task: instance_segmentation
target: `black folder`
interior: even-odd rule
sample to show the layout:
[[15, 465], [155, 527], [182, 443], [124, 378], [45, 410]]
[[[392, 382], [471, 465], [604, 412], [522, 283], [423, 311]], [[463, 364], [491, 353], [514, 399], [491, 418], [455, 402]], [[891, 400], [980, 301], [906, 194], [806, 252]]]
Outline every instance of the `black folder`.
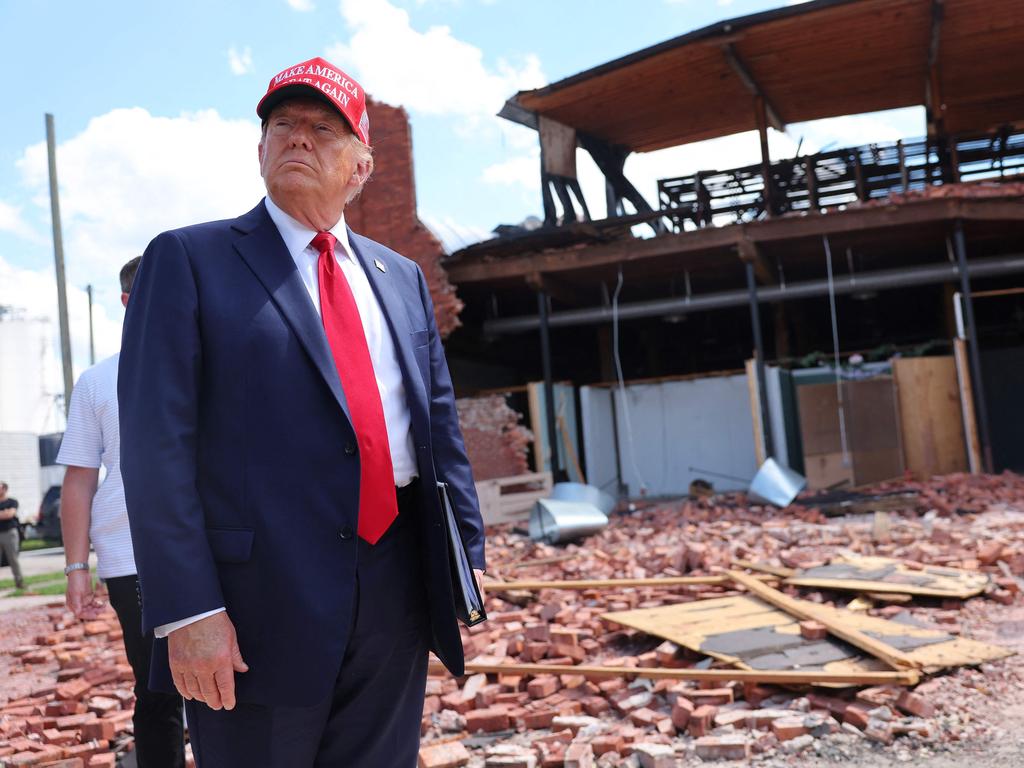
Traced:
[[487, 619], [482, 596], [477, 585], [474, 572], [468, 558], [464, 541], [456, 518], [448, 484], [438, 481], [437, 486], [441, 507], [444, 516], [456, 617], [467, 626], [473, 626]]

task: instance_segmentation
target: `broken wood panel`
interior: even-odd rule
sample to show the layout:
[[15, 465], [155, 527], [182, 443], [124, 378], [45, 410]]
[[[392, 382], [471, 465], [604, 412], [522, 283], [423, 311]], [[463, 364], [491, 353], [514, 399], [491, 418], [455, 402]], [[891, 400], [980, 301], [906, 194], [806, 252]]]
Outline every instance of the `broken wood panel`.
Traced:
[[979, 594], [989, 586], [989, 578], [986, 574], [949, 567], [929, 566], [910, 568], [899, 560], [877, 557], [836, 557], [827, 565], [798, 571], [784, 582], [790, 585], [847, 591], [866, 592], [883, 592], [955, 599], [966, 599]]
[[967, 470], [967, 460], [955, 362], [952, 356], [931, 356], [927, 357], [893, 359], [892, 365], [899, 406], [906, 469], [921, 478]]
[[837, 620], [833, 617], [819, 610], [820, 605], [796, 599], [765, 585], [749, 575], [738, 571], [731, 571], [730, 576], [739, 584], [771, 604], [800, 619], [817, 621], [825, 626], [830, 634], [886, 662], [894, 669], [911, 668], [918, 666], [901, 651], [873, 637], [866, 635], [856, 628]]
[[[735, 633], [759, 629], [776, 634], [779, 645], [791, 650], [801, 648], [790, 641], [800, 632], [798, 620], [754, 596], [743, 595], [654, 608], [604, 614], [602, 618], [670, 641], [746, 670], [755, 670], [754, 664], [774, 662], [764, 652], [743, 658], [736, 653], [727, 653], [728, 647], [716, 644], [713, 640]], [[812, 604], [832, 622], [838, 622], [890, 643], [904, 645], [906, 656], [929, 674], [951, 666], [974, 665], [1007, 657], [1013, 653], [1004, 648], [950, 635], [944, 632], [868, 616], [843, 609]], [[833, 644], [848, 648], [848, 658], [824, 662], [820, 667], [823, 672], [852, 674], [876, 672], [886, 667], [876, 658], [863, 656], [851, 647], [833, 640]], [[798, 664], [801, 657], [799, 651], [790, 654], [794, 665]], [[802, 644], [813, 645], [821, 642], [801, 639]]]

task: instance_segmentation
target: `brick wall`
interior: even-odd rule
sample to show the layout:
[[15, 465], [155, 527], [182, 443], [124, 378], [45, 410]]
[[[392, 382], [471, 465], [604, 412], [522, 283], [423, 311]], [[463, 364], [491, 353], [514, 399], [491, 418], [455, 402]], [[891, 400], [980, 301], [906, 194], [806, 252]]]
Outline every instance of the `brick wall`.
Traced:
[[460, 325], [458, 315], [463, 306], [440, 263], [444, 251], [440, 242], [420, 221], [417, 215], [411, 132], [407, 112], [402, 108], [368, 100], [371, 142], [374, 148], [375, 170], [359, 198], [346, 208], [346, 221], [354, 231], [382, 243], [418, 263], [425, 274], [435, 307], [435, 315], [439, 331], [443, 339]]

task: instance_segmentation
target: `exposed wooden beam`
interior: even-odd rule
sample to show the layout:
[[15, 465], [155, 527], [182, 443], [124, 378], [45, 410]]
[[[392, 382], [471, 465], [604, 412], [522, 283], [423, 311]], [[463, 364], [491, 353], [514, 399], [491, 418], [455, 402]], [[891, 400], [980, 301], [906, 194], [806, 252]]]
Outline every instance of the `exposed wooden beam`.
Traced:
[[576, 246], [566, 249], [541, 250], [542, 245], [535, 246], [536, 250], [516, 256], [489, 259], [486, 255], [447, 262], [445, 267], [454, 284], [493, 281], [512, 278], [524, 279], [528, 273], [539, 272], [548, 274], [661, 257], [720, 251], [725, 259], [745, 238], [758, 243], [772, 243], [808, 237], [855, 232], [956, 219], [987, 221], [1024, 221], [1024, 201], [935, 199], [900, 205], [874, 206], [795, 218], [781, 218], [724, 227], [712, 227], [647, 239], [630, 238], [598, 245]]
[[609, 243], [564, 249], [544, 251], [538, 245], [535, 251], [494, 260], [484, 258], [453, 261], [445, 264], [450, 280], [455, 284], [511, 278], [522, 278], [532, 272], [550, 273], [571, 271], [577, 269], [646, 259], [653, 257], [734, 247], [742, 234], [742, 228], [737, 226], [718, 228], [711, 227], [692, 232], [670, 234], [648, 239], [629, 238]]
[[[578, 132], [579, 142], [590, 154], [608, 182], [613, 188], [618, 198], [629, 200], [638, 213], [655, 212], [650, 204], [623, 173], [624, 161], [629, 152], [622, 147], [614, 147], [599, 139]], [[656, 235], [665, 232], [665, 226], [662, 218], [655, 218], [648, 222]]]
[[926, 65], [925, 101], [930, 135], [933, 127], [940, 132], [944, 121], [944, 107], [941, 90], [939, 62], [940, 45], [944, 12], [944, 0], [932, 0], [930, 20], [930, 31]]
[[768, 97], [752, 75], [749, 69], [736, 50], [732, 42], [720, 46], [722, 51], [730, 67], [753, 97], [763, 99], [769, 124], [779, 132], [784, 132], [787, 127]]
[[580, 306], [583, 302], [579, 289], [563, 279], [544, 274], [540, 272], [532, 272], [526, 276], [526, 283], [535, 291], [544, 292], [552, 298], [571, 306]]
[[748, 238], [742, 238], [737, 245], [737, 250], [741, 260], [753, 264], [756, 276], [761, 284], [766, 285], [775, 285], [777, 281], [764, 256], [756, 242]]

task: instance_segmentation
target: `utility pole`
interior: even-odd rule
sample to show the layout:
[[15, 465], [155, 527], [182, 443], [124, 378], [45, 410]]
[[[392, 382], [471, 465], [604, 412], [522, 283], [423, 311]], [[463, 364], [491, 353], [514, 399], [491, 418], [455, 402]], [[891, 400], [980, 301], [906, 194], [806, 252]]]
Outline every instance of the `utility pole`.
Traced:
[[94, 331], [93, 322], [93, 286], [89, 283], [86, 288], [88, 299], [89, 336], [89, 344], [90, 366], [95, 365]]
[[54, 249], [57, 281], [61, 352], [64, 383], [64, 409], [67, 416], [73, 385], [73, 380], [66, 287], [62, 236], [56, 167], [54, 119], [52, 114], [46, 113], [45, 118], [49, 167], [49, 178]]

